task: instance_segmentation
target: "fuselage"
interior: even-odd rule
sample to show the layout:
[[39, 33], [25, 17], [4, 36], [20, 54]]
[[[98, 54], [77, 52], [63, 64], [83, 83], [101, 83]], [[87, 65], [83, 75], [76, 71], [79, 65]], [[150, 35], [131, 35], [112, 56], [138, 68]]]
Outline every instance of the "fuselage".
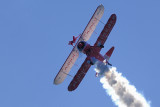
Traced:
[[95, 60], [98, 60], [102, 62], [106, 59], [97, 51], [98, 48], [102, 48], [101, 47], [95, 46], [89, 46], [91, 45], [83, 41], [82, 41], [78, 43], [77, 47], [79, 50], [80, 51], [87, 55], [88, 59], [92, 62], [95, 63]]
[[82, 52], [87, 55], [88, 61], [90, 63], [93, 65], [95, 65], [96, 69], [96, 76], [97, 76], [105, 75], [103, 74], [109, 70], [108, 63], [104, 57], [104, 56], [101, 55], [97, 50], [97, 49], [102, 47], [97, 46], [89, 46], [91, 45], [83, 41], [82, 41], [78, 43], [77, 47], [80, 52]]

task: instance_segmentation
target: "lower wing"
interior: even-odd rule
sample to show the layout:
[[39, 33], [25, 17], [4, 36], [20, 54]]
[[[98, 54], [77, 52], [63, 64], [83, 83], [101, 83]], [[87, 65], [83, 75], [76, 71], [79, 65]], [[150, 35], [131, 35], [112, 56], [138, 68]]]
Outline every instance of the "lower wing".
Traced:
[[82, 65], [75, 76], [74, 77], [72, 81], [71, 82], [68, 87], [68, 91], [72, 91], [76, 89], [77, 88], [84, 77], [89, 69], [91, 65], [91, 63], [90, 65], [87, 61], [90, 59], [86, 58]]

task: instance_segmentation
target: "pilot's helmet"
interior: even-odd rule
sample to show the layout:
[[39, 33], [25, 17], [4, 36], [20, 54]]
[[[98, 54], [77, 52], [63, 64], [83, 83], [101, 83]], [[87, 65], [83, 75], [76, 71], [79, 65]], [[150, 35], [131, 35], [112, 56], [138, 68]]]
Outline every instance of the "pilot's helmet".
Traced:
[[78, 46], [80, 48], [82, 48], [84, 44], [81, 42], [80, 42]]
[[78, 49], [81, 50], [84, 48], [85, 44], [82, 40], [81, 42], [78, 43]]

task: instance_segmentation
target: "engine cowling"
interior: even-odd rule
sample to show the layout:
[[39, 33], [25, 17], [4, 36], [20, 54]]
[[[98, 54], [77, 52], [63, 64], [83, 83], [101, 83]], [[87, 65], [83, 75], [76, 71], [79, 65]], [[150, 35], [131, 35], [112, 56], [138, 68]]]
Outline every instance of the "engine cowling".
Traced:
[[90, 47], [91, 46], [84, 41], [82, 41], [78, 43], [77, 47], [79, 51], [84, 53], [85, 55], [86, 53], [86, 52]]

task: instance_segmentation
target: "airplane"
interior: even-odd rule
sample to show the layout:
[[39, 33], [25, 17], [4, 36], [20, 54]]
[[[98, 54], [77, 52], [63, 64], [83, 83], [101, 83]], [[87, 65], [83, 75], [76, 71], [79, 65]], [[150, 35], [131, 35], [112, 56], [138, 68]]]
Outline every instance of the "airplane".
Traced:
[[[104, 7], [102, 4], [98, 6], [90, 20], [82, 34], [80, 36], [76, 44], [73, 48], [70, 54], [63, 65], [60, 70], [56, 76], [53, 83], [57, 85], [63, 82], [67, 75], [69, 75], [69, 72], [77, 59], [79, 57], [79, 53], [83, 53], [86, 54], [86, 58], [85, 60], [74, 77], [73, 78], [68, 87], [68, 91], [72, 91], [76, 89], [79, 85], [83, 79], [87, 72], [91, 66], [92, 65], [100, 66], [101, 64], [110, 65], [112, 65], [108, 62], [111, 56], [114, 49], [114, 47], [111, 48], [104, 56], [100, 54], [101, 49], [104, 48], [104, 44], [106, 41], [112, 29], [116, 22], [116, 15], [114, 14], [112, 14], [107, 22], [104, 27], [97, 40], [93, 46], [92, 46], [89, 44], [87, 42], [91, 36], [95, 29], [102, 16], [104, 12]], [[100, 72], [96, 72], [96, 76], [103, 75], [104, 71]]]

